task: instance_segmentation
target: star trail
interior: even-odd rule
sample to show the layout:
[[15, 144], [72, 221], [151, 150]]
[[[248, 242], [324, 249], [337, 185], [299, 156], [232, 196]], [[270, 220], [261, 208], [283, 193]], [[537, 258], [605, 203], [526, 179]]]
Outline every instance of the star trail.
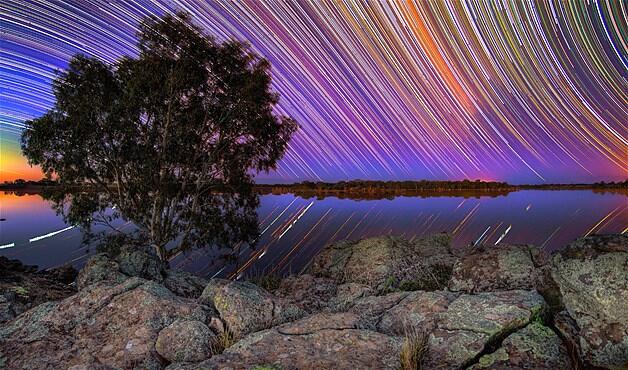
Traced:
[[222, 40], [233, 38], [250, 43], [252, 49], [272, 62], [273, 87], [281, 96], [278, 112], [295, 117], [300, 127], [277, 171], [257, 177], [262, 181], [374, 179], [481, 179], [526, 183], [625, 180], [627, 176], [628, 64], [626, 1], [350, 1], [209, 1], [175, 0], [167, 1], [83, 0], [49, 1], [3, 0], [0, 5], [1, 22], [0, 75], [0, 180], [39, 177], [20, 155], [19, 137], [26, 120], [39, 116], [52, 106], [51, 82], [56, 69], [63, 68], [76, 52], [94, 56], [111, 63], [123, 55], [135, 55], [135, 30], [142, 17], [181, 10], [189, 12], [206, 33]]

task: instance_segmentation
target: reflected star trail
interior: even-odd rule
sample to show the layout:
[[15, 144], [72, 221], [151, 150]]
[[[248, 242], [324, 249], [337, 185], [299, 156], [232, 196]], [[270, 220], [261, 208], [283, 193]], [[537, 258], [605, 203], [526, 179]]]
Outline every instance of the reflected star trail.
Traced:
[[[239, 244], [236, 248], [237, 260], [221, 258], [232, 250], [196, 249], [177, 256], [171, 261], [171, 267], [183, 269], [205, 276], [226, 276], [234, 278], [264, 273], [283, 274], [297, 273], [307, 266], [325, 245], [347, 239], [353, 240], [384, 235], [396, 235], [412, 241], [432, 233], [450, 232], [454, 248], [464, 248], [476, 243], [492, 247], [500, 242], [514, 244], [533, 244], [549, 252], [560, 249], [578, 237], [595, 234], [628, 232], [628, 205], [625, 191], [614, 193], [577, 190], [555, 191], [531, 191], [515, 192], [496, 197], [486, 196], [397, 197], [390, 199], [375, 199], [303, 198], [291, 194], [273, 195], [262, 195], [258, 211], [261, 234], [255, 247]], [[45, 268], [71, 263], [78, 268], [96, 251], [81, 243], [82, 231], [78, 228], [69, 228], [39, 195], [20, 196], [0, 192], [0, 214], [9, 218], [0, 224], [0, 254]], [[120, 231], [132, 231], [134, 226], [129, 222], [118, 221], [115, 225]]]
[[195, 22], [220, 40], [234, 38], [249, 42], [254, 50], [271, 61], [274, 89], [282, 95], [278, 110], [295, 118], [301, 127], [276, 172], [258, 177], [266, 181], [368, 179], [491, 179], [520, 183], [624, 180], [627, 175], [628, 144], [626, 139], [628, 75], [626, 2], [622, 0], [600, 1], [481, 1], [424, 2], [400, 1], [196, 1], [188, 0], [152, 1], [92, 0], [42, 1], [4, 0], [0, 5], [2, 17], [0, 140], [0, 180], [37, 176], [19, 155], [19, 137], [24, 121], [36, 117], [52, 106], [51, 82], [56, 68], [64, 68], [74, 53], [84, 53], [112, 62], [123, 55], [135, 55], [135, 29], [142, 16], [182, 10], [191, 13]]

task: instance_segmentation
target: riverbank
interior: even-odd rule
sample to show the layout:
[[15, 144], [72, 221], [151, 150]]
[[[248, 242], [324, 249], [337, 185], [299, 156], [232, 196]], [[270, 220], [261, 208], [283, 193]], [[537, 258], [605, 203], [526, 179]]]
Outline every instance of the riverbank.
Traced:
[[169, 270], [147, 252], [125, 249], [116, 257], [100, 254], [91, 258], [76, 280], [77, 293], [60, 300], [41, 304], [0, 326], [0, 367], [12, 369], [169, 369], [350, 369], [361, 368], [386, 369], [520, 369], [623, 368], [628, 362], [628, 235], [593, 236], [576, 241], [560, 252], [549, 256], [533, 246], [502, 245], [453, 251], [447, 234], [438, 234], [411, 242], [391, 236], [330, 244], [315, 258], [305, 274], [281, 279], [261, 279], [257, 284], [216, 279], [209, 281], [184, 272]]

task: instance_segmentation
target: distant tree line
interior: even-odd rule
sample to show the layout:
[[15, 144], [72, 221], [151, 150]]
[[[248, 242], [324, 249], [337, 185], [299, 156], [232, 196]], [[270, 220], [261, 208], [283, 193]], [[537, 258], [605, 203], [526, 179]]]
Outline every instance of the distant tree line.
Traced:
[[317, 182], [307, 181], [291, 184], [273, 184], [265, 185], [259, 184], [255, 187], [262, 191], [283, 192], [313, 192], [350, 193], [386, 193], [419, 192], [464, 191], [493, 191], [497, 192], [514, 191], [524, 189], [621, 189], [628, 188], [628, 180], [621, 182], [599, 182], [591, 184], [551, 184], [529, 185], [512, 185], [505, 182], [486, 181], [478, 180], [472, 181], [467, 179], [459, 181], [433, 181], [429, 180], [409, 181], [391, 181], [357, 180], [334, 182]]
[[31, 180], [17, 179], [13, 181], [5, 181], [0, 185], [0, 189], [6, 188], [7, 189], [16, 189], [30, 187], [44, 187], [55, 186], [59, 184], [54, 180], [44, 178], [37, 181]]
[[628, 180], [623, 181], [613, 182], [605, 182], [603, 181], [590, 184], [547, 184], [525, 185], [520, 185], [519, 188], [524, 189], [536, 189], [553, 190], [576, 189], [628, 189]]
[[456, 181], [431, 181], [427, 180], [413, 181], [385, 181], [363, 180], [353, 180], [349, 181], [342, 181], [334, 183], [305, 181], [299, 183], [283, 185], [257, 185], [261, 188], [285, 189], [292, 191], [333, 192], [348, 192], [375, 193], [379, 192], [436, 191], [484, 190], [491, 191], [516, 190], [516, 187], [505, 182], [490, 182], [478, 180], [472, 181], [468, 180]]

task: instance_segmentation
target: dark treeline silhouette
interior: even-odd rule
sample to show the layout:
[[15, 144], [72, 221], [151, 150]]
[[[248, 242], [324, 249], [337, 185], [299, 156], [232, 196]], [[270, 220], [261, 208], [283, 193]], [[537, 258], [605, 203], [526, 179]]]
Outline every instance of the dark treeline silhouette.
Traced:
[[[387, 181], [365, 180], [352, 180], [332, 183], [307, 181], [289, 184], [256, 184], [255, 188], [259, 193], [266, 194], [270, 193], [303, 192], [360, 193], [364, 194], [385, 193], [446, 192], [488, 191], [503, 194], [513, 191], [522, 190], [580, 190], [606, 190], [623, 189], [628, 190], [628, 180], [621, 182], [604, 182], [573, 184], [534, 184], [514, 185], [503, 182], [488, 182], [479, 180], [443, 181], [422, 180], [418, 181]], [[0, 185], [0, 189], [12, 190], [26, 188], [58, 186], [59, 182], [45, 178], [37, 181], [18, 179], [11, 182], [6, 181]], [[81, 188], [85, 191], [90, 185], [85, 183]]]
[[59, 185], [57, 181], [45, 178], [37, 181], [31, 180], [17, 179], [13, 181], [6, 181], [0, 185], [0, 190], [3, 189], [12, 190], [28, 188], [35, 188], [56, 186]]
[[257, 185], [258, 188], [267, 187], [278, 189], [283, 188], [293, 190], [316, 191], [347, 192], [357, 192], [408, 191], [435, 191], [458, 190], [506, 190], [515, 189], [516, 187], [504, 182], [488, 182], [479, 180], [471, 181], [467, 180], [457, 181], [431, 181], [427, 180], [413, 181], [386, 181], [364, 180], [352, 180], [350, 181], [342, 181], [334, 183], [322, 182], [312, 182], [308, 181], [292, 184]]
[[443, 181], [422, 180], [418, 181], [385, 181], [363, 180], [352, 180], [332, 183], [326, 182], [315, 182], [307, 181], [291, 184], [270, 184], [266, 185], [260, 184], [256, 185], [256, 190], [261, 193], [271, 193], [275, 194], [288, 193], [311, 195], [319, 195], [332, 194], [342, 198], [347, 197], [355, 199], [379, 199], [395, 195], [419, 195], [423, 194], [436, 195], [452, 195], [473, 196], [479, 193], [486, 195], [504, 195], [512, 191], [525, 190], [576, 190], [580, 189], [607, 190], [617, 190], [628, 189], [628, 180], [623, 182], [601, 182], [590, 184], [552, 184], [530, 185], [514, 185], [503, 182], [483, 181], [479, 180]]
[[534, 189], [549, 190], [586, 189], [628, 189], [628, 180], [621, 182], [605, 182], [603, 181], [590, 184], [548, 184], [526, 185], [519, 185], [518, 187], [521, 189]]

